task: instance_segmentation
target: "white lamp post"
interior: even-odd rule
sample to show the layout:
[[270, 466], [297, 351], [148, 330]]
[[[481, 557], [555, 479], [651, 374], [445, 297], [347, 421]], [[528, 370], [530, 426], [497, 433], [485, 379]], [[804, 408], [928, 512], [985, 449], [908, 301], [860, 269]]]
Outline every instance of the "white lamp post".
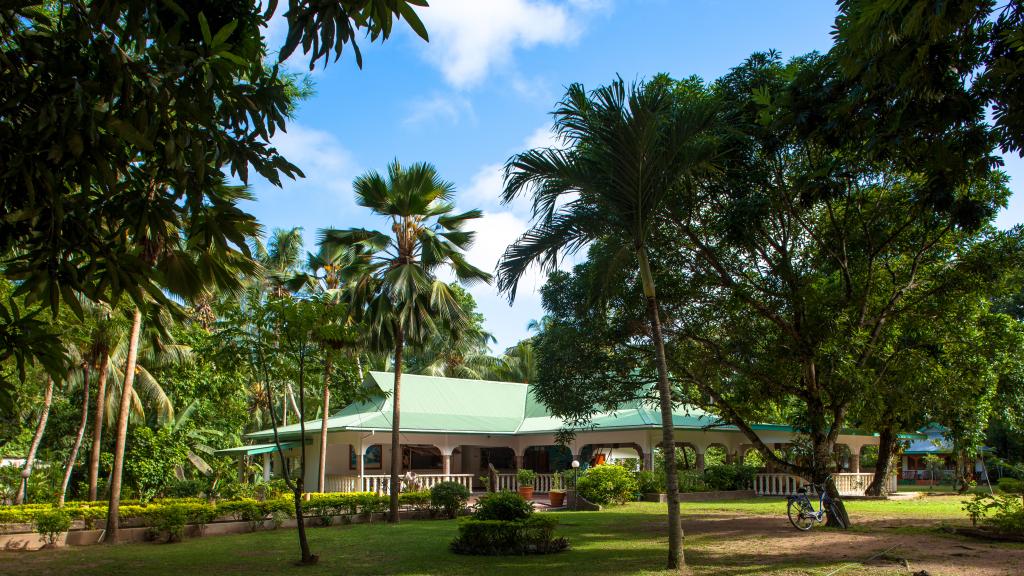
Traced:
[[580, 462], [574, 459], [571, 464], [574, 471], [573, 498], [573, 508], [575, 512], [578, 508], [578, 492], [577, 488], [578, 474], [578, 470], [580, 466]]

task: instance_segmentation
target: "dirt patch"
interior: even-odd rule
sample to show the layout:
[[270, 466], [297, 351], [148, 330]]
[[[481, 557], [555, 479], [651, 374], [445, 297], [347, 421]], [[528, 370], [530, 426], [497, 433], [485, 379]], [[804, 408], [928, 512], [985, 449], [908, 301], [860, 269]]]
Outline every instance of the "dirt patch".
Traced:
[[[844, 576], [863, 573], [866, 567], [879, 574], [909, 574], [926, 569], [931, 575], [996, 576], [1018, 576], [1024, 573], [1024, 545], [980, 542], [947, 535], [937, 531], [908, 532], [905, 528], [937, 528], [937, 522], [902, 519], [853, 518], [857, 529], [846, 531], [816, 528], [808, 532], [801, 532], [794, 529], [784, 516], [710, 515], [686, 515], [683, 524], [686, 536], [700, 551], [700, 563], [707, 566], [805, 565], [812, 566], [831, 563], [852, 565], [837, 572], [835, 576]], [[809, 570], [793, 574], [821, 574], [821, 570]]]

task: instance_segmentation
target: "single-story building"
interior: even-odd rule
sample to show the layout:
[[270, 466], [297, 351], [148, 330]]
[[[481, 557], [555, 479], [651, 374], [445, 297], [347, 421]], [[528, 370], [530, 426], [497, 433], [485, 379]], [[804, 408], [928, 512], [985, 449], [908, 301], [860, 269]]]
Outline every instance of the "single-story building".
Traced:
[[[635, 401], [595, 415], [587, 427], [576, 430], [574, 439], [566, 446], [557, 445], [556, 434], [566, 425], [533, 396], [529, 384], [435, 377], [404, 374], [401, 389], [401, 455], [403, 472], [413, 472], [424, 487], [446, 479], [460, 481], [472, 489], [482, 489], [481, 479], [492, 465], [500, 472], [498, 489], [514, 489], [514, 472], [522, 467], [538, 472], [537, 492], [546, 492], [550, 485], [550, 472], [567, 469], [574, 459], [585, 464], [626, 457], [636, 458], [644, 469], [652, 469], [654, 449], [661, 443], [660, 411], [654, 402]], [[325, 491], [386, 491], [390, 473], [393, 373], [369, 372], [365, 379], [371, 399], [349, 405], [328, 418]], [[695, 455], [694, 468], [703, 469], [706, 451], [723, 450], [726, 462], [739, 462], [754, 446], [735, 426], [723, 424], [714, 416], [692, 406], [682, 405], [673, 411], [677, 446], [690, 447]], [[279, 469], [273, 430], [263, 430], [246, 435], [255, 444], [218, 451], [245, 459], [261, 457], [265, 479]], [[861, 447], [878, 443], [876, 434], [845, 430], [839, 437], [841, 452], [837, 454], [837, 471], [858, 475]], [[306, 467], [304, 481], [308, 491], [317, 491], [321, 420], [306, 421]], [[752, 426], [764, 443], [782, 450], [791, 444], [796, 432], [788, 425], [764, 423]], [[293, 470], [301, 449], [299, 424], [280, 427], [278, 434], [285, 450], [286, 464]]]

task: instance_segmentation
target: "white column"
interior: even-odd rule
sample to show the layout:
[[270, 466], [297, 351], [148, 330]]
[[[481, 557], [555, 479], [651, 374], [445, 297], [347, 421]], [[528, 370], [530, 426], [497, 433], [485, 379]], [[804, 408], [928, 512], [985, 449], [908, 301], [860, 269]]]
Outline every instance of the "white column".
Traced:
[[705, 468], [704, 452], [699, 452], [695, 451], [696, 456], [695, 457], [695, 466], [698, 471], [703, 472]]
[[451, 473], [451, 454], [449, 453], [442, 452], [443, 472], [444, 476], [449, 476]]
[[271, 461], [273, 452], [268, 452], [263, 454], [263, 478], [264, 482], [269, 482], [271, 478]]

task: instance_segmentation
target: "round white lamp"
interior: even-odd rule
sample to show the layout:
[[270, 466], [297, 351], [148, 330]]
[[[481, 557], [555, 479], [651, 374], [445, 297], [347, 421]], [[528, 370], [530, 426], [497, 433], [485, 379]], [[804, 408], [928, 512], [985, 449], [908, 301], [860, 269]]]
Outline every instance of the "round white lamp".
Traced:
[[578, 479], [578, 470], [580, 466], [580, 462], [574, 459], [571, 464], [574, 471], [573, 496], [572, 494], [573, 507], [574, 511], [577, 509], [578, 495], [576, 491], [576, 482]]

